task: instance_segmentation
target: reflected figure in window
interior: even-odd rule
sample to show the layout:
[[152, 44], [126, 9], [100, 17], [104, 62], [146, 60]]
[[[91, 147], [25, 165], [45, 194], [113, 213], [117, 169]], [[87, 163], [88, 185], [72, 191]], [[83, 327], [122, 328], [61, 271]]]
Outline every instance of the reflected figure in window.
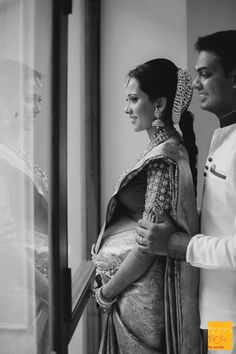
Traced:
[[192, 87], [191, 78], [185, 70], [179, 68], [172, 62], [166, 59], [159, 58], [147, 62], [130, 71], [126, 85], [126, 98], [127, 102], [125, 110], [136, 132], [146, 131], [149, 138], [147, 148], [130, 169], [122, 175], [108, 204], [104, 226], [92, 251], [92, 257], [96, 267], [96, 282], [93, 290], [97, 303], [106, 316], [106, 323], [100, 347], [99, 353], [114, 354], [123, 353], [148, 354], [179, 354], [200, 353], [200, 342], [198, 300], [198, 270], [185, 263], [163, 256], [158, 256], [144, 253], [141, 246], [137, 245], [136, 238], [142, 246], [142, 237], [138, 236], [136, 229], [139, 219], [160, 222], [168, 215], [177, 226], [189, 234], [198, 231], [198, 218], [195, 199], [196, 177], [196, 162], [197, 150], [193, 128], [193, 115], [187, 110], [192, 96]]
[[41, 74], [25, 65], [13, 60], [1, 60], [0, 65], [0, 190], [1, 195], [0, 202], [0, 315], [0, 341], [1, 351], [5, 354], [43, 354], [48, 353], [48, 301], [49, 297], [48, 290], [48, 206], [47, 201], [48, 187], [47, 176], [39, 166], [35, 164], [31, 153], [25, 147], [27, 133], [33, 133], [33, 126], [41, 110], [40, 106], [42, 85]]

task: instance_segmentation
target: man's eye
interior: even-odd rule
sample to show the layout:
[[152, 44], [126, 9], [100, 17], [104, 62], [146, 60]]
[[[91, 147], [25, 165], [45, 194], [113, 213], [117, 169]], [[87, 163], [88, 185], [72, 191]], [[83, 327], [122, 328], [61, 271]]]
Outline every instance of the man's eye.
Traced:
[[210, 73], [208, 72], [201, 72], [200, 75], [200, 77], [206, 78], [210, 77]]
[[137, 97], [130, 97], [129, 100], [134, 103], [135, 102], [137, 102]]

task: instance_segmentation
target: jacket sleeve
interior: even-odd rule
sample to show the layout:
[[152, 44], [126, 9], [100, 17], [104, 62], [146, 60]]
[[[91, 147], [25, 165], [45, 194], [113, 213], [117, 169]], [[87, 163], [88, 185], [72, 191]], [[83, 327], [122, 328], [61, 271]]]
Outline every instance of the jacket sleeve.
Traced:
[[222, 237], [212, 236], [207, 236], [202, 234], [198, 234], [193, 236], [180, 232], [172, 235], [169, 241], [168, 250], [168, 256], [174, 259], [188, 262], [195, 267], [207, 269], [231, 269], [236, 268], [236, 234], [221, 236]]
[[202, 234], [198, 234], [191, 238], [187, 247], [186, 254], [186, 259], [192, 266], [201, 268], [210, 269], [229, 269], [236, 268], [236, 234], [228, 235], [219, 237], [215, 236], [207, 236]]

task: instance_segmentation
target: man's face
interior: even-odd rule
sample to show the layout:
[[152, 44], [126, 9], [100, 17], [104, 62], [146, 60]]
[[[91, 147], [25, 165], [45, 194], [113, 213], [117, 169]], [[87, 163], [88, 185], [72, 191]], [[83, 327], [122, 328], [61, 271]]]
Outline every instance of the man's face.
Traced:
[[215, 53], [206, 51], [201, 51], [198, 57], [195, 69], [197, 73], [196, 77], [193, 82], [193, 87], [197, 89], [199, 93], [201, 108], [215, 114], [219, 118], [233, 110], [235, 106], [235, 91], [232, 86], [232, 79], [231, 75], [226, 76], [219, 57]]

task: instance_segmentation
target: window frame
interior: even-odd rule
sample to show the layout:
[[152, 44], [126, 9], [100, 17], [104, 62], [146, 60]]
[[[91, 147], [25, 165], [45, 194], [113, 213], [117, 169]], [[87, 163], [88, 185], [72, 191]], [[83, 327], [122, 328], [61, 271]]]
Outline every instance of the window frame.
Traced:
[[70, 271], [68, 268], [68, 261], [67, 214], [67, 174], [64, 172], [67, 165], [67, 100], [64, 98], [67, 97], [67, 58], [68, 36], [68, 14], [66, 7], [67, 2], [63, 0], [53, 0], [52, 39], [52, 106], [51, 149], [50, 190], [49, 221], [50, 243], [51, 276], [50, 287], [51, 300], [50, 313], [51, 317], [50, 328], [52, 350], [58, 354], [67, 353], [68, 331], [68, 327], [70, 320], [70, 301], [71, 297], [70, 290]]
[[[51, 152], [50, 187], [49, 227], [51, 238], [51, 266], [52, 278], [50, 283], [51, 305], [51, 323], [50, 327], [52, 342], [52, 350], [59, 354], [68, 354], [68, 344], [85, 309], [87, 310], [87, 352], [97, 352], [99, 343], [101, 326], [101, 319], [94, 304], [88, 303], [91, 293], [91, 287], [94, 277], [95, 267], [91, 261], [90, 250], [97, 237], [100, 226], [100, 130], [100, 13], [101, 6], [100, 0], [85, 0], [85, 98], [85, 139], [86, 209], [86, 222], [87, 260], [82, 263], [71, 280], [71, 271], [68, 267], [68, 230], [67, 207], [67, 103], [68, 33], [68, 16], [72, 11], [72, 0], [53, 0], [53, 25], [52, 34], [53, 38], [52, 55], [52, 107]], [[92, 332], [92, 341], [90, 336]]]

